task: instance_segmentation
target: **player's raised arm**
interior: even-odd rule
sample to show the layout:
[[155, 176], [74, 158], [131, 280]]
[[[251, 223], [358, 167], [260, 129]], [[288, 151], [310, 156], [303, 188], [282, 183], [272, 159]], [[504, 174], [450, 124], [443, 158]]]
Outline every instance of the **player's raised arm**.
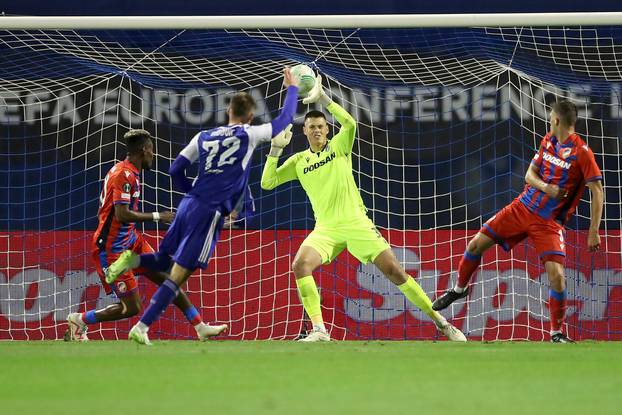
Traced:
[[292, 126], [290, 123], [286, 129], [273, 138], [270, 152], [268, 156], [262, 173], [261, 184], [262, 189], [266, 190], [270, 190], [283, 183], [293, 180], [297, 178], [295, 166], [296, 155], [292, 156], [286, 160], [282, 166], [277, 168], [278, 159], [282, 152], [284, 147], [290, 142], [292, 135], [291, 130]]
[[292, 123], [296, 110], [297, 104], [298, 82], [299, 84], [298, 78], [292, 75], [289, 68], [285, 66], [284, 71], [284, 78], [283, 82], [287, 90], [283, 106], [279, 115], [271, 121], [272, 129], [270, 138], [276, 136], [283, 131], [286, 127]]
[[247, 129], [249, 135], [249, 139], [256, 144], [268, 141], [274, 137], [279, 135], [288, 125], [292, 123], [296, 112], [297, 102], [298, 85], [299, 81], [296, 77], [292, 75], [289, 68], [285, 66], [283, 73], [283, 85], [287, 88], [283, 106], [278, 116], [274, 118], [271, 122], [256, 126], [252, 126]]
[[346, 152], [350, 152], [353, 146], [356, 130], [356, 121], [345, 109], [335, 102], [327, 95], [322, 86], [322, 76], [318, 74], [314, 86], [305, 99], [303, 99], [303, 103], [308, 104], [318, 102], [327, 108], [327, 109], [335, 118], [341, 127], [338, 134], [331, 139], [332, 147], [341, 147]]

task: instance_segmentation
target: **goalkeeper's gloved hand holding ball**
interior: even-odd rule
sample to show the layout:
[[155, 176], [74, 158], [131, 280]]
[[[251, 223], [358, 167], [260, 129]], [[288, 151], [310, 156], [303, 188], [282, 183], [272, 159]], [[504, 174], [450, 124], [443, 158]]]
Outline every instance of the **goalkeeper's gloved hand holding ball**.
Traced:
[[315, 83], [313, 87], [308, 94], [306, 98], [303, 99], [303, 104], [310, 104], [314, 103], [319, 102], [324, 106], [329, 105], [332, 101], [330, 98], [325, 92], [322, 86], [322, 76], [318, 73]]
[[283, 150], [289, 143], [291, 139], [292, 135], [291, 129], [293, 124], [289, 124], [286, 128], [274, 137], [272, 138], [271, 143], [271, 147], [269, 155], [274, 157], [278, 157], [282, 154]]

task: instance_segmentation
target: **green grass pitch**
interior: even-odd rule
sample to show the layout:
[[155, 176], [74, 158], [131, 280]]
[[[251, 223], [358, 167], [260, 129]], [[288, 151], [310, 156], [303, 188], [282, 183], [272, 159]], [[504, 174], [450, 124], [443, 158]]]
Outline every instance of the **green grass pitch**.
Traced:
[[4, 414], [205, 414], [472, 414], [620, 414], [622, 382], [622, 342], [585, 342], [569, 345], [533, 342], [455, 344], [447, 342], [333, 342], [326, 344], [304, 344], [288, 341], [213, 341], [205, 343], [186, 341], [157, 341], [153, 347], [139, 347], [126, 341], [94, 341], [87, 343], [0, 341], [0, 412]]

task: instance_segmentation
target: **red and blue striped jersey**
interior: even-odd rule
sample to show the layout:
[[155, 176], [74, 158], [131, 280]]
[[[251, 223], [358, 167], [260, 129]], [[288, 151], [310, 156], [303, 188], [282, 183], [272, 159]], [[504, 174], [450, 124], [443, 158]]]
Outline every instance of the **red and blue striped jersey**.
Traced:
[[102, 192], [100, 196], [100, 207], [98, 213], [99, 224], [92, 240], [99, 250], [115, 253], [121, 252], [131, 247], [138, 237], [134, 223], [122, 223], [117, 220], [114, 213], [114, 204], [129, 204], [130, 210], [137, 211], [140, 193], [139, 170], [127, 159], [112, 167], [105, 177]]
[[554, 184], [567, 191], [567, 196], [559, 200], [551, 198], [545, 193], [527, 184], [518, 199], [532, 212], [547, 220], [554, 220], [563, 225], [568, 221], [574, 212], [582, 196], [586, 183], [593, 181], [602, 180], [602, 174], [595, 160], [593, 152], [576, 133], [569, 136], [563, 144], [559, 143], [556, 137], [548, 133], [542, 140], [538, 151], [532, 160], [531, 164], [538, 168], [539, 177], [547, 184]]

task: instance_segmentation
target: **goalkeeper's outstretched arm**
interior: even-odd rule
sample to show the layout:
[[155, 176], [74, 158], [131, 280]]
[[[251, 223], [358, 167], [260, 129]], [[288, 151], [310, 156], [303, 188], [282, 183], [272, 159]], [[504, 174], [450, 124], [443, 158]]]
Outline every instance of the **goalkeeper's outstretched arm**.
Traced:
[[327, 95], [322, 86], [322, 76], [318, 74], [313, 88], [309, 93], [308, 97], [302, 100], [304, 104], [309, 104], [318, 102], [327, 108], [327, 109], [335, 118], [341, 127], [338, 134], [331, 140], [333, 147], [338, 146], [343, 148], [345, 152], [350, 152], [353, 146], [356, 130], [356, 121], [345, 109], [335, 102]]
[[354, 119], [345, 109], [335, 102], [331, 102], [327, 107], [328, 111], [334, 116], [341, 126], [339, 132], [331, 141], [334, 145], [340, 145], [349, 152], [352, 149], [355, 137], [356, 129], [356, 122]]

